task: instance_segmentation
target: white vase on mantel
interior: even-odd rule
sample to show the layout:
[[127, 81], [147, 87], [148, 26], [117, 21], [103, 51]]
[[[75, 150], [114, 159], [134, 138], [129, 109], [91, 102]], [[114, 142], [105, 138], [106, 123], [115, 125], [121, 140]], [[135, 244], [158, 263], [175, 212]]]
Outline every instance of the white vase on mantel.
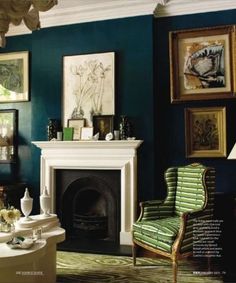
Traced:
[[29, 192], [27, 187], [25, 190], [24, 197], [20, 199], [21, 209], [22, 213], [24, 214], [24, 218], [21, 219], [24, 221], [28, 221], [32, 219], [29, 216], [32, 210], [33, 204], [33, 199], [30, 197]]
[[48, 191], [46, 187], [43, 190], [42, 194], [40, 196], [40, 205], [41, 209], [43, 212], [42, 216], [45, 217], [51, 216], [50, 215], [51, 199], [50, 194], [49, 196]]

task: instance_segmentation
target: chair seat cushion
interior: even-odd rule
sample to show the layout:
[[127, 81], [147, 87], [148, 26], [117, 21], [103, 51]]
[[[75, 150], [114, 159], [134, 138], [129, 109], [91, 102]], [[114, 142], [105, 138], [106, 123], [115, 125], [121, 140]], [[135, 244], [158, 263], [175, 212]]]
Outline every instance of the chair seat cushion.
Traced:
[[136, 222], [133, 224], [133, 228], [134, 234], [135, 236], [135, 232], [138, 232], [139, 236], [139, 237], [143, 235], [145, 239], [147, 237], [152, 239], [170, 244], [172, 244], [173, 243], [176, 237], [180, 227], [180, 217], [178, 216], [175, 216], [171, 217], [154, 220], [148, 221], [142, 221]]

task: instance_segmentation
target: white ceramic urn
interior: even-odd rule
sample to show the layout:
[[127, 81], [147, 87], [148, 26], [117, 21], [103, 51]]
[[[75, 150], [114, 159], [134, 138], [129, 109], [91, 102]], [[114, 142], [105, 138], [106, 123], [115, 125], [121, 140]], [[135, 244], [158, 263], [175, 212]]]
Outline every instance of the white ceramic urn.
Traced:
[[21, 210], [25, 217], [21, 220], [26, 221], [28, 221], [32, 219], [29, 216], [32, 210], [33, 204], [33, 199], [30, 197], [29, 192], [27, 187], [25, 190], [24, 197], [20, 199], [21, 209]]
[[41, 209], [43, 212], [43, 216], [46, 217], [50, 216], [51, 199], [50, 194], [49, 196], [48, 191], [46, 187], [43, 190], [42, 194], [40, 196], [40, 205]]

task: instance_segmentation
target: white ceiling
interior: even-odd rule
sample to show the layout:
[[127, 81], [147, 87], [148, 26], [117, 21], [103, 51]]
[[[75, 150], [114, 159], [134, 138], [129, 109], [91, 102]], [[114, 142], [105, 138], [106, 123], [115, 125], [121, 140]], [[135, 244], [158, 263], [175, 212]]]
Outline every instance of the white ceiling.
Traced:
[[[58, 0], [58, 4], [48, 11], [40, 13], [41, 28], [63, 25], [87, 22], [112, 19], [153, 14], [157, 17], [173, 16], [178, 15], [195, 13], [213, 11], [231, 9], [236, 9], [236, 0]], [[28, 33], [31, 32], [22, 24], [18, 26], [11, 25], [6, 36], [10, 36]]]

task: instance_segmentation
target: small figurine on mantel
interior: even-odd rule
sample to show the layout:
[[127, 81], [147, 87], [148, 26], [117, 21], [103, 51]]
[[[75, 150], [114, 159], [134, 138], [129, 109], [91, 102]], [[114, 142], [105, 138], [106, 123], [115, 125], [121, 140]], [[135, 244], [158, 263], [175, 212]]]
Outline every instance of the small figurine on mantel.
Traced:
[[48, 193], [47, 187], [45, 186], [41, 195], [40, 196], [40, 205], [41, 209], [43, 212], [43, 217], [47, 217], [50, 216], [51, 199], [50, 195]]
[[99, 132], [95, 134], [92, 139], [95, 141], [99, 140]]
[[29, 192], [27, 187], [25, 190], [24, 197], [20, 199], [21, 209], [21, 210], [25, 217], [21, 220], [26, 221], [28, 221], [32, 219], [29, 216], [32, 210], [33, 203], [33, 199], [30, 197]]
[[110, 133], [106, 134], [105, 139], [107, 141], [111, 141], [113, 138], [113, 133], [109, 132]]
[[58, 139], [57, 138], [57, 132], [61, 132], [62, 130], [61, 125], [61, 121], [57, 119], [53, 119], [49, 118], [48, 120], [47, 131], [47, 136], [49, 141], [54, 140]]
[[130, 120], [126, 115], [121, 115], [120, 118], [119, 129], [120, 135], [120, 139], [123, 140], [133, 140], [136, 138], [134, 137], [133, 136], [133, 125]]

